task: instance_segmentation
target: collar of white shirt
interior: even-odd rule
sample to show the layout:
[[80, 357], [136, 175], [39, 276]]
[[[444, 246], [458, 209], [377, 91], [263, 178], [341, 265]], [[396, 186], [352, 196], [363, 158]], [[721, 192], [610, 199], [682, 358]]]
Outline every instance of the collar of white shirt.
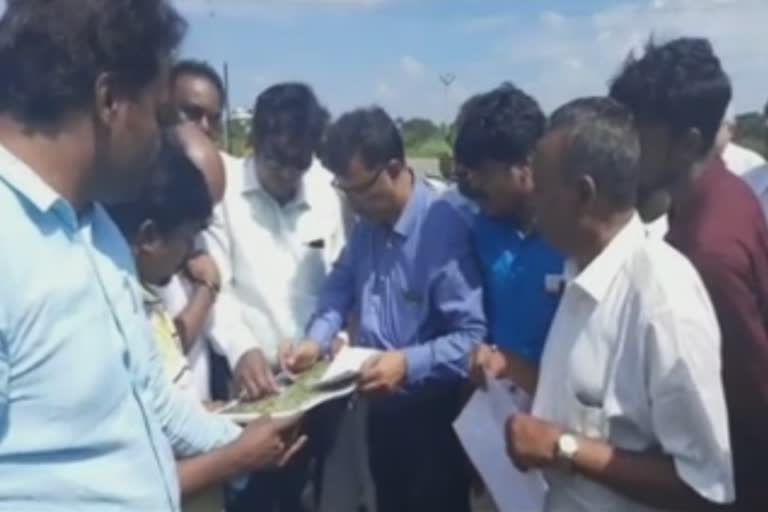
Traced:
[[631, 256], [635, 249], [647, 236], [646, 231], [638, 215], [636, 213], [610, 242], [600, 254], [585, 268], [580, 273], [574, 260], [568, 260], [565, 265], [564, 275], [569, 286], [575, 286], [584, 292], [596, 302], [600, 302], [621, 269], [627, 258]]
[[[244, 172], [242, 193], [246, 196], [256, 193], [265, 194], [270, 194], [264, 188], [261, 182], [258, 178], [258, 163], [252, 156], [245, 160], [243, 168]], [[302, 179], [299, 185], [296, 197], [287, 203], [285, 207], [289, 208], [293, 207], [303, 209], [307, 209], [311, 208], [311, 202], [308, 197], [305, 183], [306, 179]]]

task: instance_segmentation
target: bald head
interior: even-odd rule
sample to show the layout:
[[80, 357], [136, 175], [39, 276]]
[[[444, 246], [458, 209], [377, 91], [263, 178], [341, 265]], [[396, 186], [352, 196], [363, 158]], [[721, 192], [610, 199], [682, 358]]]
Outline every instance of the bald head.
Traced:
[[174, 130], [187, 156], [204, 175], [214, 205], [222, 200], [226, 186], [226, 177], [224, 165], [217, 147], [205, 133], [192, 123], [188, 122], [176, 126]]

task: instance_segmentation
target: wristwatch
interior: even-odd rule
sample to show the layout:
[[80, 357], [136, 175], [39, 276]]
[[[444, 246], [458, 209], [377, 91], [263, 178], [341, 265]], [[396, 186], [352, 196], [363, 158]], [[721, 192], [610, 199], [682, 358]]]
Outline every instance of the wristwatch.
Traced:
[[569, 433], [564, 433], [558, 438], [556, 448], [556, 458], [566, 469], [570, 469], [572, 463], [579, 450], [579, 443], [576, 437]]

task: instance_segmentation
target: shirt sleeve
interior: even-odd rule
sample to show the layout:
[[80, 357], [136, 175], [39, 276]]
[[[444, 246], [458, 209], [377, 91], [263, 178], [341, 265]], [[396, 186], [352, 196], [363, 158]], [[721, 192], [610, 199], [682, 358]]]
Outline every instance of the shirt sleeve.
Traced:
[[165, 434], [177, 456], [186, 457], [198, 455], [233, 442], [241, 434], [241, 429], [227, 418], [207, 412], [200, 402], [185, 395], [175, 388], [164, 372], [160, 355], [152, 336], [148, 321], [145, 329], [140, 333], [136, 342], [137, 351], [136, 364], [144, 367], [144, 390]]
[[[753, 415], [756, 410], [768, 410], [768, 326], [765, 321], [768, 313], [764, 308], [768, 297], [760, 297], [759, 293], [768, 294], [768, 270], [762, 260], [750, 262], [737, 260], [735, 255], [730, 257], [726, 254], [700, 253], [692, 257], [711, 296], [725, 339], [723, 363], [724, 382], [729, 394], [729, 407], [733, 416], [737, 418], [748, 418], [753, 429], [768, 429], [768, 423], [758, 424], [761, 415]], [[765, 271], [752, 274], [752, 269]], [[759, 259], [766, 255], [757, 255]]]
[[702, 287], [701, 302], [684, 306], [691, 312], [682, 317], [679, 309], [665, 311], [655, 317], [646, 333], [646, 346], [649, 356], [646, 371], [649, 388], [652, 426], [664, 453], [673, 458], [677, 474], [690, 488], [711, 502], [724, 503], [733, 501], [735, 495], [727, 410], [720, 376], [720, 337], [714, 313]]
[[447, 263], [437, 273], [432, 290], [432, 299], [436, 309], [436, 321], [445, 326], [447, 334], [437, 337], [422, 344], [405, 349], [407, 368], [406, 380], [408, 384], [414, 384], [426, 380], [453, 380], [464, 378], [467, 374], [469, 358], [474, 346], [484, 340], [486, 335], [486, 326], [483, 308], [482, 281], [476, 258], [468, 235], [453, 247], [453, 255], [447, 259]]
[[231, 242], [226, 209], [220, 204], [215, 210], [211, 224], [203, 235], [205, 248], [217, 264], [220, 273], [222, 285], [221, 292], [213, 306], [208, 335], [215, 350], [227, 358], [230, 368], [234, 369], [242, 356], [247, 352], [258, 347], [257, 341], [245, 323], [240, 303], [234, 293], [232, 288], [234, 271], [232, 265]]
[[354, 274], [355, 248], [359, 241], [358, 230], [354, 230], [348, 244], [342, 251], [325, 283], [321, 292], [316, 311], [308, 323], [307, 337], [317, 342], [325, 352], [330, 351], [332, 342], [336, 335], [340, 332], [351, 309], [355, 299], [355, 292], [354, 288], [355, 280]]

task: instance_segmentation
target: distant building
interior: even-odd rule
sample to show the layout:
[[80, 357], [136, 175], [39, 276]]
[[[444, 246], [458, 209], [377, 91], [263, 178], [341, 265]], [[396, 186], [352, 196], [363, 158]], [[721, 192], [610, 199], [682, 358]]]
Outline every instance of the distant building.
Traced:
[[231, 112], [230, 116], [231, 120], [241, 122], [246, 122], [251, 120], [252, 114], [252, 110], [241, 107], [235, 107]]

